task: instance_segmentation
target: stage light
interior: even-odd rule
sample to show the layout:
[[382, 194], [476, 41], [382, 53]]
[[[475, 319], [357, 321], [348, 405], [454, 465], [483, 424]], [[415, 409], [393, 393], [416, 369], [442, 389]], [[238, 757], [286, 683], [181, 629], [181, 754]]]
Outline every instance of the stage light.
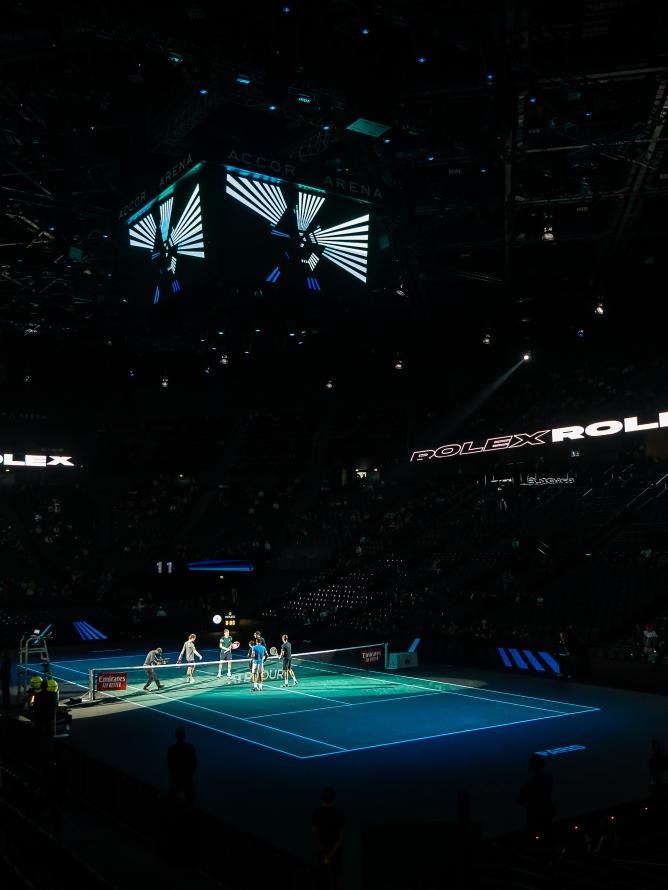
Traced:
[[585, 334], [584, 330], [582, 329], [578, 329], [576, 333], [576, 336], [579, 338], [584, 338]]
[[424, 56], [418, 56], [416, 60], [418, 64], [424, 64], [427, 62], [427, 58]]
[[269, 106], [268, 104], [268, 110], [271, 111], [276, 111], [278, 108], [278, 106], [274, 104], [270, 104]]
[[484, 334], [482, 340], [483, 345], [490, 345], [491, 343], [491, 335], [489, 334]]
[[535, 96], [530, 96], [528, 101], [529, 101], [530, 104], [536, 104], [537, 100], [537, 97]]
[[399, 359], [397, 359], [394, 364], [394, 368], [397, 370], [401, 370], [404, 368], [404, 364], [403, 360]]
[[229, 364], [229, 359], [226, 353], [220, 356], [220, 364], [226, 366]]
[[200, 87], [198, 91], [200, 95], [202, 95], [203, 96], [208, 94], [208, 89], [204, 87]]
[[428, 155], [427, 157], [427, 161], [433, 161], [435, 159], [433, 155]]
[[161, 381], [161, 387], [164, 388], [168, 388], [169, 384], [169, 381], [167, 377], [163, 377]]
[[222, 616], [219, 614], [214, 614], [212, 617], [212, 622], [216, 625], [217, 625], [221, 624], [222, 620]]
[[133, 370], [129, 370], [128, 375], [129, 379], [134, 379], [135, 377], [135, 371]]
[[204, 374], [205, 376], [209, 376], [211, 372], [209, 367], [205, 367], [207, 368], [204, 368]]
[[324, 131], [328, 131], [331, 130], [331, 125], [327, 124], [323, 124], [321, 129]]
[[594, 311], [596, 315], [601, 316], [605, 315], [605, 308], [604, 304], [601, 302], [596, 305], [596, 306]]
[[484, 167], [481, 167], [480, 169], [480, 173], [482, 174], [486, 174], [488, 172], [488, 168]]
[[391, 138], [389, 137], [384, 137], [383, 139], [383, 143], [386, 144], [392, 143], [391, 142]]
[[251, 85], [251, 78], [244, 74], [240, 74], [236, 76], [236, 82], [243, 85]]
[[522, 360], [525, 361], [529, 361], [531, 358], [531, 353], [529, 352], [525, 352], [522, 357]]
[[360, 34], [363, 36], [368, 36], [370, 32], [370, 29], [365, 27], [360, 29]]
[[291, 7], [287, 5], [286, 5], [282, 7], [282, 12], [285, 14], [289, 14], [291, 11]]
[[294, 337], [296, 336], [295, 332], [290, 331], [288, 335], [290, 336], [288, 337]]
[[328, 390], [332, 390], [333, 388], [333, 382], [330, 380], [329, 379], [325, 385]]
[[585, 117], [587, 118], [591, 118], [592, 116], [592, 112], [590, 111], [586, 111], [585, 113]]
[[492, 82], [493, 81], [495, 76], [493, 73], [489, 72], [486, 75], [486, 79], [488, 82]]

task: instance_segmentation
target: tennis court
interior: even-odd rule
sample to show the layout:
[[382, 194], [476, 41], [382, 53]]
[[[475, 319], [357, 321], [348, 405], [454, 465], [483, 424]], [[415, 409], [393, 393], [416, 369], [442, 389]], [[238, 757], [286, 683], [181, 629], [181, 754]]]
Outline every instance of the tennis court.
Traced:
[[600, 710], [592, 706], [443, 681], [358, 666], [361, 646], [350, 649], [295, 655], [293, 665], [300, 685], [283, 688], [283, 677], [278, 660], [268, 662], [263, 692], [253, 692], [246, 658], [235, 657], [233, 678], [217, 677], [217, 650], [202, 649], [203, 661], [197, 665], [192, 685], [187, 682], [184, 668], [174, 665], [178, 651], [162, 653], [173, 663], [158, 669], [164, 690], [143, 692], [146, 675], [142, 669], [145, 652], [51, 661], [51, 672], [61, 682], [61, 698], [67, 689], [85, 692], [101, 673], [125, 671], [128, 688], [101, 697], [85, 707], [105, 709], [112, 699], [121, 708], [147, 710], [299, 760], [306, 760], [411, 743], [424, 740], [582, 715]]

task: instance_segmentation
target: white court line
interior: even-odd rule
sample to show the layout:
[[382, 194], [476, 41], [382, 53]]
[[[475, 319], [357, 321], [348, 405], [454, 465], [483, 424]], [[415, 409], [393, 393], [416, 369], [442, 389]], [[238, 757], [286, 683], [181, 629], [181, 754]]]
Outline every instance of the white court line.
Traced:
[[[149, 694], [157, 695], [160, 700], [168, 700], [174, 703], [214, 713], [220, 716], [247, 723], [253, 722], [250, 718], [239, 717], [216, 709], [192, 703], [180, 698], [178, 699], [156, 692]], [[302, 739], [325, 747], [334, 748], [338, 752], [344, 752], [348, 749], [327, 742], [277, 728], [262, 725], [269, 730]], [[184, 719], [188, 722], [257, 745], [284, 753], [288, 753], [256, 741], [212, 726], [202, 724]], [[116, 699], [138, 707], [146, 708], [171, 717], [176, 720], [181, 718], [148, 704], [133, 700], [127, 697]], [[88, 687], [74, 681], [68, 681], [84, 688]], [[75, 672], [85, 674], [82, 670]], [[298, 757], [299, 755], [291, 754], [291, 756]]]
[[[516, 702], [511, 702], [490, 698], [480, 695], [473, 695], [464, 693], [454, 692], [449, 689], [437, 690], [443, 694], [447, 694], [516, 707], [531, 709], [536, 710], [541, 710], [552, 713], [563, 713], [550, 708], [542, 708], [536, 705], [526, 705]], [[430, 690], [430, 687], [411, 683], [392, 684], [390, 679], [379, 678], [378, 682], [383, 682], [387, 685], [396, 685], [402, 688], [412, 687], [424, 691]], [[560, 703], [569, 707], [575, 707], [581, 709], [572, 713], [579, 713], [591, 710], [601, 710], [587, 706], [577, 705], [566, 703]], [[450, 684], [445, 681], [432, 681], [430, 680], [426, 682], [436, 682], [444, 686], [453, 685], [465, 689], [473, 689], [474, 687], [466, 686], [462, 684]], [[551, 700], [539, 698], [533, 698], [529, 696], [518, 696], [523, 698], [541, 702], [558, 703]], [[328, 673], [338, 673], [335, 671], [327, 671], [323, 668], [317, 668]], [[401, 676], [405, 679], [410, 679], [402, 675], [394, 675]], [[495, 693], [495, 690], [489, 690]], [[568, 714], [573, 712], [565, 712]]]
[[320, 707], [278, 712], [274, 712], [270, 714], [257, 715], [252, 718], [245, 718], [249, 720], [257, 720], [270, 717], [287, 716], [294, 714], [307, 713], [313, 713], [325, 710], [339, 709], [342, 707], [352, 707], [394, 702], [394, 701], [415, 699], [430, 696], [441, 695], [446, 694], [439, 690], [435, 690], [421, 694], [412, 694], [384, 699], [378, 699], [364, 702], [346, 703], [339, 705]]
[[[578, 716], [585, 712], [560, 713], [511, 722], [452, 731], [443, 733], [388, 742], [346, 749], [339, 752], [328, 752], [320, 754], [298, 756], [300, 760], [314, 759], [318, 757], [335, 756], [341, 754], [350, 754], [383, 747], [389, 747], [421, 741], [431, 740], [473, 732], [480, 732], [497, 728], [503, 728], [532, 722], [543, 721], [549, 719], [557, 719], [564, 716]], [[594, 707], [595, 711], [601, 710]]]
[[[531, 722], [542, 719], [550, 719], [563, 716], [575, 716], [579, 714], [593, 712], [601, 709], [584, 706], [574, 705], [567, 703], [560, 703], [572, 707], [579, 707], [580, 711], [570, 712], [559, 712], [554, 709], [542, 708], [538, 706], [526, 705], [520, 703], [489, 698], [484, 696], [455, 692], [449, 689], [434, 690], [428, 687], [410, 683], [393, 684], [391, 678], [378, 677], [377, 682], [387, 685], [397, 685], [401, 687], [409, 686], [420, 690], [426, 695], [434, 694], [439, 695], [451, 695], [527, 709], [545, 711], [549, 716], [519, 721], [445, 733], [430, 736], [385, 743], [372, 746], [364, 746], [353, 749], [348, 749], [298, 734], [289, 732], [270, 725], [259, 723], [260, 719], [272, 716], [288, 716], [291, 712], [285, 712], [281, 714], [261, 715], [254, 717], [240, 717], [215, 709], [191, 703], [182, 699], [176, 699], [161, 694], [161, 698], [180, 704], [207, 711], [232, 719], [250, 723], [256, 722], [264, 728], [277, 732], [306, 740], [315, 744], [336, 749], [328, 754], [343, 753], [348, 753], [352, 750], [365, 750], [371, 747], [383, 747], [395, 744], [402, 744], [407, 742], [423, 740], [434, 737], [442, 737], [469, 731], [479, 731], [513, 725], [518, 723]], [[321, 708], [303, 709], [311, 713], [322, 710], [336, 709], [338, 707], [352, 707], [367, 704], [371, 704], [422, 697], [423, 695], [410, 695], [379, 700], [375, 702], [341, 703], [333, 708], [326, 706]], [[212, 727], [208, 727], [215, 731], [262, 746], [271, 750], [279, 750], [255, 741]], [[473, 689], [471, 687], [460, 684], [450, 684], [445, 681], [438, 681], [428, 680], [445, 687], [453, 685], [463, 689]], [[129, 703], [140, 707], [147, 707], [169, 716], [174, 716], [150, 705], [146, 705], [130, 700]], [[329, 756], [325, 754], [317, 755], [290, 755], [302, 759], [320, 756]], [[557, 703], [547, 699], [533, 699], [539, 701]], [[195, 721], [188, 721], [196, 725], [203, 726]], [[397, 675], [404, 679], [411, 679], [403, 675]], [[528, 696], [518, 696], [527, 699], [531, 698]], [[324, 671], [331, 674], [337, 671]], [[86, 673], [83, 671], [74, 671], [78, 673]], [[320, 666], [318, 670], [325, 670]], [[300, 695], [309, 693], [296, 693]], [[501, 693], [512, 695], [514, 693]], [[351, 676], [359, 676], [357, 673]], [[314, 694], [313, 697], [320, 698]]]

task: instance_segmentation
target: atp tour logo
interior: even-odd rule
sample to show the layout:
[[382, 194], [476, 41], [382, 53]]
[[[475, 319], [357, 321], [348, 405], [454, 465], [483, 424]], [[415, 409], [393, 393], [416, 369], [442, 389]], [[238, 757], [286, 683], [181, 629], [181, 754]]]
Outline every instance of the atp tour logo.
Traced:
[[266, 282], [276, 283], [287, 265], [299, 264], [309, 290], [320, 291], [321, 287], [317, 273], [321, 261], [332, 263], [363, 283], [367, 283], [367, 269], [369, 230], [369, 213], [324, 229], [317, 223], [316, 218], [328, 198], [299, 188], [296, 207], [289, 209], [283, 190], [279, 185], [247, 176], [234, 175], [228, 172], [225, 193], [269, 222], [271, 236], [286, 240], [281, 261], [266, 275]]
[[178, 258], [185, 256], [200, 259], [205, 258], [199, 184], [197, 184], [190, 196], [185, 208], [176, 223], [172, 224], [173, 195], [169, 197], [129, 226], [130, 246], [150, 251], [150, 257], [155, 269], [157, 281], [153, 298], [154, 304], [158, 303], [165, 291], [175, 293], [181, 290], [176, 274]]
[[532, 447], [558, 443], [570, 440], [580, 440], [590, 437], [598, 437], [616, 435], [621, 432], [627, 433], [654, 430], [668, 427], [668, 411], [658, 413], [658, 420], [647, 423], [639, 423], [637, 416], [627, 417], [622, 420], [607, 420], [591, 423], [585, 427], [576, 425], [562, 428], [538, 430], [532, 433], [519, 433], [506, 436], [490, 438], [480, 445], [474, 445], [473, 441], [443, 445], [434, 449], [426, 449], [413, 452], [410, 462], [452, 457], [455, 456], [520, 448], [525, 446]]

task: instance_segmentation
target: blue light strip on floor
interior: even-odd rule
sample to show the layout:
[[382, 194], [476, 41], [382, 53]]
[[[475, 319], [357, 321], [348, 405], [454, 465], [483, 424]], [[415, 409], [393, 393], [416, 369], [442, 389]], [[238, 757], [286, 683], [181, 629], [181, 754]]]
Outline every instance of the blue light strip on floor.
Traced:
[[518, 667], [523, 670], [528, 670], [528, 666], [520, 654], [518, 650], [513, 648], [509, 648], [509, 652]]
[[73, 623], [76, 630], [82, 640], [90, 640], [94, 639], [87, 630], [87, 629], [83, 627], [82, 622], [76, 621]]
[[560, 674], [560, 666], [556, 660], [548, 653], [543, 651], [539, 651], [538, 653], [555, 673]]
[[534, 669], [541, 672], [545, 672], [545, 668], [543, 666], [536, 658], [531, 651], [527, 650], [523, 650], [524, 654]]
[[108, 639], [108, 637], [99, 630], [95, 628], [86, 621], [80, 622], [82, 626], [89, 630], [89, 632], [93, 635], [93, 639], [102, 640]]
[[514, 667], [508, 656], [504, 648], [502, 647], [498, 647], [498, 651], [505, 666], [509, 668]]

